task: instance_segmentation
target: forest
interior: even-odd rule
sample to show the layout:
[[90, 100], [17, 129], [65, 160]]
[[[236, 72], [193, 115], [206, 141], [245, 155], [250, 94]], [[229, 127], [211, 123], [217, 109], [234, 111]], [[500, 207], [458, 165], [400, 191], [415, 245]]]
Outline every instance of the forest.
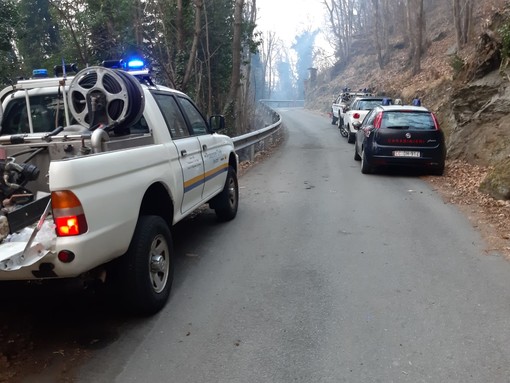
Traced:
[[[303, 99], [310, 67], [331, 72], [333, 76], [344, 68], [359, 51], [360, 44], [367, 46], [376, 54], [378, 67], [383, 68], [387, 63], [393, 50], [392, 37], [403, 36], [402, 43], [408, 53], [408, 63], [414, 76], [421, 71], [421, 59], [426, 50], [427, 12], [447, 0], [323, 0], [325, 18], [329, 22], [323, 27], [334, 50], [334, 57], [327, 57], [313, 43], [318, 30], [304, 30], [298, 33], [292, 46], [296, 59], [287, 50], [272, 32], [262, 33], [257, 31], [257, 4], [255, 0], [0, 0], [0, 84], [8, 85], [20, 77], [29, 77], [34, 68], [45, 68], [51, 71], [53, 66], [63, 62], [76, 63], [79, 69], [99, 64], [104, 60], [140, 56], [147, 60], [158, 82], [188, 93], [209, 114], [219, 111], [226, 115], [230, 126], [230, 134], [240, 134], [254, 129], [253, 118], [256, 101], [277, 95], [284, 98]], [[471, 36], [474, 0], [449, 0], [458, 47], [462, 48]]]

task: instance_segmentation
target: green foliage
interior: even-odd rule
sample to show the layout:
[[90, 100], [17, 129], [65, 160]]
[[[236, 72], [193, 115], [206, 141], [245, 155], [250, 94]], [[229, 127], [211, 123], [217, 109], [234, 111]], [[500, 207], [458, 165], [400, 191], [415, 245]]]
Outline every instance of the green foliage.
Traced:
[[454, 75], [458, 75], [462, 70], [464, 67], [465, 63], [463, 59], [456, 54], [455, 54], [451, 56], [450, 60], [450, 64], [454, 71]]
[[502, 44], [501, 50], [501, 54], [503, 59], [508, 58], [510, 57], [510, 22], [508, 22], [501, 27], [500, 27], [498, 31], [501, 36]]
[[[201, 28], [198, 34], [198, 48], [191, 61], [191, 76], [184, 87], [184, 78], [190, 62], [190, 54], [195, 33], [196, 1], [182, 0], [182, 14], [178, 12], [177, 0], [157, 1], [135, 0], [0, 0], [0, 83], [8, 83], [10, 79], [19, 76], [29, 76], [33, 68], [45, 68], [49, 71], [63, 60], [67, 63], [77, 63], [79, 68], [97, 64], [106, 59], [125, 58], [132, 54], [143, 55], [149, 62], [158, 83], [182, 90], [197, 100], [201, 108], [211, 113], [223, 111], [229, 93], [232, 71], [232, 49], [235, 0], [203, 0], [204, 6], [201, 11]], [[254, 34], [255, 24], [245, 21], [242, 26], [243, 64], [249, 63], [249, 54], [256, 51], [260, 42]]]
[[10, 0], [0, 0], [0, 85], [6, 85], [11, 82], [11, 79], [15, 77], [18, 67], [18, 62], [13, 44], [12, 43], [14, 39], [15, 33], [13, 26], [17, 24], [18, 20], [18, 12], [17, 14], [14, 1]]

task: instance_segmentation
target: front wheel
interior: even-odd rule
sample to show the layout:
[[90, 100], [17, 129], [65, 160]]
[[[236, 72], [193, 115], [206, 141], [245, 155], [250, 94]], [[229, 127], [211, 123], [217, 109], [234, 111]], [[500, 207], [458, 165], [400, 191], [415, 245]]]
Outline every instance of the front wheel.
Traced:
[[228, 221], [234, 219], [237, 213], [239, 201], [238, 179], [235, 170], [230, 166], [229, 166], [224, 187], [220, 194], [213, 198], [209, 206], [214, 209], [218, 218], [223, 221]]
[[136, 314], [145, 315], [153, 315], [164, 307], [169, 297], [173, 278], [174, 267], [172, 238], [170, 230], [165, 220], [158, 216], [149, 215], [139, 217], [128, 251], [120, 259], [113, 276], [116, 289], [116, 296], [128, 310]]

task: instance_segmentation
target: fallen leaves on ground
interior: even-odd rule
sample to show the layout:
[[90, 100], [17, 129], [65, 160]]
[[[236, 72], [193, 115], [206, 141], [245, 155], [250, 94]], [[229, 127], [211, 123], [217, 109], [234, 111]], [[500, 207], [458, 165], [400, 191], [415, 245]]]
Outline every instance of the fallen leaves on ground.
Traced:
[[474, 227], [480, 231], [488, 246], [486, 253], [497, 253], [510, 259], [510, 201], [502, 200], [497, 200], [486, 194], [479, 191], [479, 186], [491, 169], [490, 167], [475, 165], [459, 160], [447, 161], [444, 177], [426, 177], [427, 181], [434, 185], [437, 190], [442, 195], [445, 202], [454, 204], [466, 213]]

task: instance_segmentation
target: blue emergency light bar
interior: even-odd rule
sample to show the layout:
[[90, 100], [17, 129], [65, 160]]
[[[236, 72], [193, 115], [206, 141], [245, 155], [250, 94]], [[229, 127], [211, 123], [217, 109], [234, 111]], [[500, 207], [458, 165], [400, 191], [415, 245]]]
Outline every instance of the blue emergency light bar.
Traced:
[[127, 69], [130, 70], [138, 70], [146, 68], [145, 67], [145, 63], [141, 60], [137, 59], [133, 59], [127, 62]]
[[146, 68], [145, 62], [142, 60], [137, 58], [135, 59], [130, 59], [129, 61], [125, 61], [121, 59], [119, 60], [104, 60], [101, 65], [107, 68], [114, 69], [120, 69], [128, 71], [136, 71], [141, 70]]
[[46, 78], [48, 77], [48, 73], [47, 69], [34, 69], [32, 73], [32, 77], [35, 78]]

